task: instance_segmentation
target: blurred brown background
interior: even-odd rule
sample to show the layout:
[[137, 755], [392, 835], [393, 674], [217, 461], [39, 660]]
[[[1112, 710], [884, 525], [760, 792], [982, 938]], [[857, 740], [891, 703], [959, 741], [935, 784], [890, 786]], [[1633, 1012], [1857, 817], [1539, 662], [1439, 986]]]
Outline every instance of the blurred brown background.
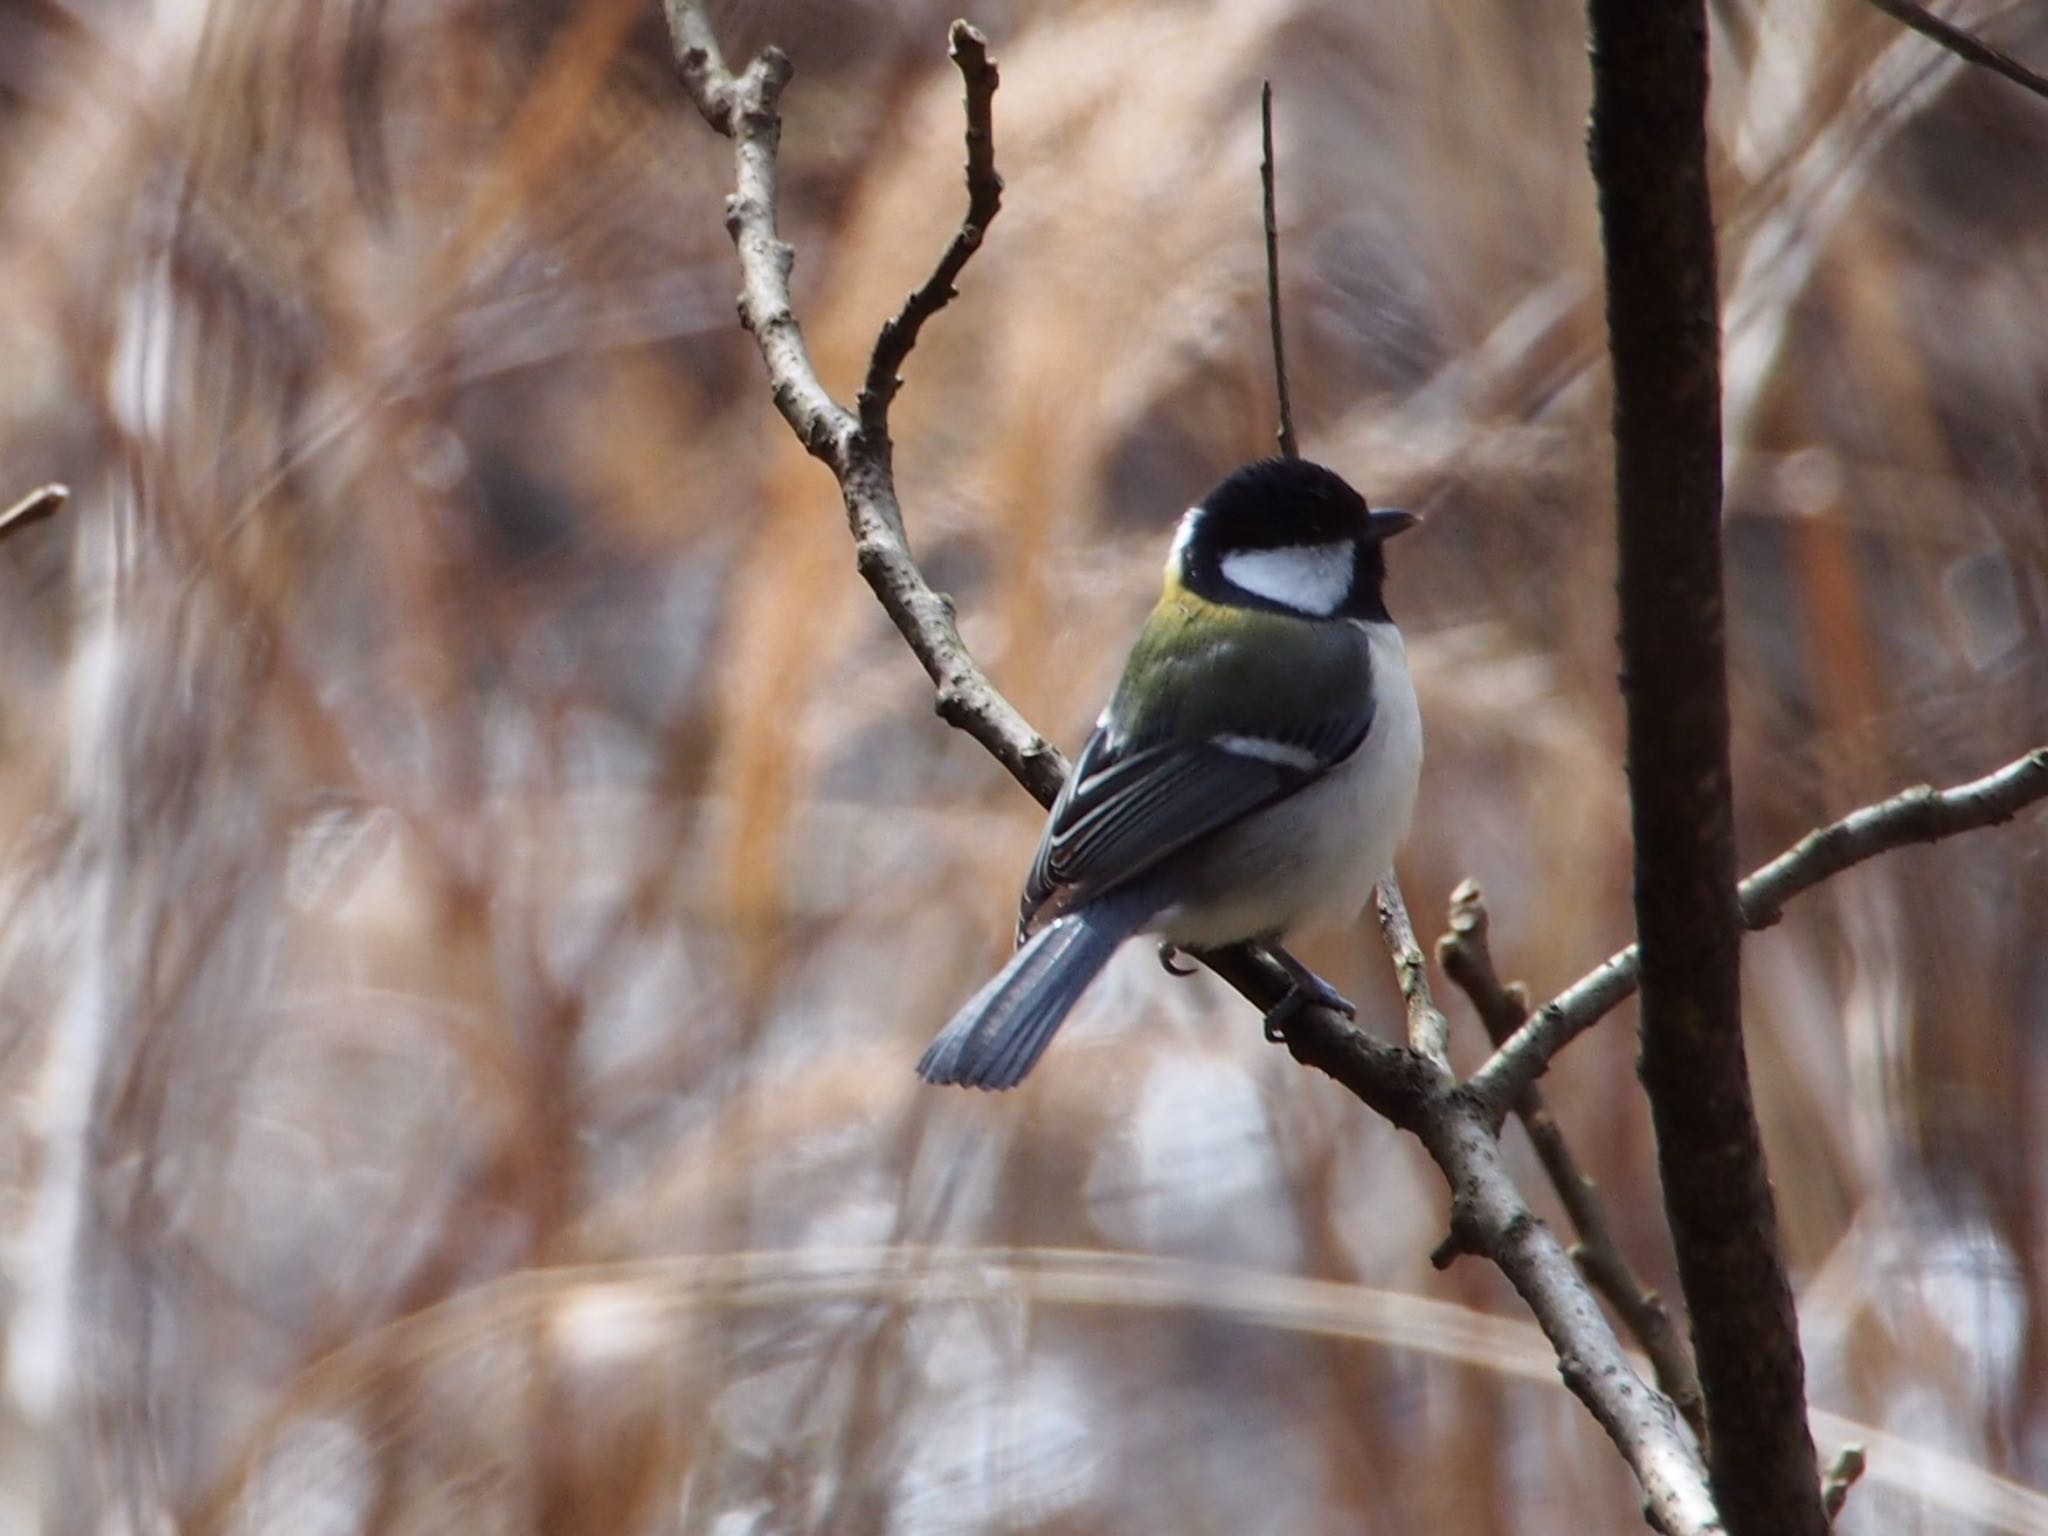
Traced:
[[[931, 716], [926, 682], [854, 575], [832, 485], [769, 410], [719, 216], [731, 161], [674, 87], [654, 0], [0, 0], [0, 500], [62, 477], [74, 507], [0, 549], [0, 1234], [6, 1245], [0, 1527], [68, 1532], [1619, 1532], [1640, 1529], [1631, 1486], [1496, 1275], [1429, 1269], [1445, 1193], [1418, 1149], [1271, 1047], [1236, 998], [1125, 953], [1024, 1091], [1000, 1100], [919, 1088], [909, 1068], [931, 1032], [1002, 955], [1037, 813], [998, 770]], [[1547, 993], [1628, 937], [1597, 236], [1583, 152], [1583, 15], [1573, 3], [1043, 2], [976, 6], [1004, 70], [996, 117], [1007, 209], [907, 372], [897, 459], [915, 545], [1001, 687], [1069, 748], [1108, 689], [1181, 507], [1271, 438], [1257, 217], [1257, 82], [1277, 80], [1288, 317], [1306, 450], [1430, 521], [1396, 550], [1392, 603], [1410, 638], [1432, 754], [1403, 880], [1427, 937], [1459, 877], [1486, 884], [1503, 969]], [[2048, 737], [2048, 107], [1845, 0], [1717, 5], [1715, 129], [1727, 321], [1728, 521], [1743, 848], [1754, 864], [1816, 822], [1908, 783], [1976, 776]], [[1747, 950], [1751, 1046], [1827, 1453], [1852, 1433], [1873, 1447], [1845, 1531], [2048, 1531], [2048, 1232], [2048, 820], [2018, 826], [1884, 859], [1807, 900]], [[947, 10], [913, 0], [723, 0], [711, 13], [735, 58], [772, 39], [794, 53], [784, 182], [801, 308], [827, 382], [850, 395], [877, 325], [933, 259], [961, 210], [959, 86], [942, 53]], [[1668, 1262], [1625, 1015], [1567, 1053], [1551, 1087], [1638, 1264], [1668, 1287]], [[1304, 951], [1392, 1029], [1385, 960], [1363, 928]], [[2039, 7], [1961, 8], [2015, 52], [2048, 61]]]

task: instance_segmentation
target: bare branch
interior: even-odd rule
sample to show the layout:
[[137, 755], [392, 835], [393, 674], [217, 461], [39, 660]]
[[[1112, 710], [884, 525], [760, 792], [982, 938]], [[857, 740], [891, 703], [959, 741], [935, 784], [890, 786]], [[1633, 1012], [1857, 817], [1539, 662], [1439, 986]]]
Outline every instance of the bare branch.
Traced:
[[[1557, 1353], [1561, 1377], [1612, 1440], [1638, 1480], [1654, 1526], [1672, 1536], [1721, 1530], [1698, 1456], [1670, 1401], [1640, 1380], [1582, 1277], [1546, 1225], [1531, 1212], [1506, 1169], [1489, 1106], [1457, 1085], [1449, 1069], [1418, 1049], [1404, 1050], [1378, 1041], [1330, 1009], [1308, 1008], [1289, 1021], [1284, 1041], [1295, 1059], [1330, 1076], [1391, 1122], [1417, 1136], [1444, 1174], [1452, 1194], [1452, 1232], [1435, 1256], [1440, 1267], [1465, 1253], [1493, 1262], [1515, 1287]], [[1382, 886], [1381, 929], [1410, 1007], [1411, 1029], [1426, 1040], [1443, 1026], [1428, 993], [1421, 956], [1395, 883]], [[1276, 1005], [1292, 985], [1287, 973], [1254, 945], [1203, 955], [1203, 961], [1264, 1011]]]
[[1911, 0], [1869, 0], [1874, 7], [1969, 63], [1980, 66], [2039, 96], [2048, 97], [2048, 79], [1964, 28], [1935, 14]]
[[862, 428], [883, 455], [890, 453], [887, 413], [902, 381], [897, 375], [914, 346], [924, 323], [958, 295], [954, 285], [1000, 209], [1003, 182], [995, 167], [992, 110], [992, 98], [999, 84], [999, 71], [988, 55], [985, 35], [964, 21], [956, 20], [949, 31], [949, 53], [964, 79], [966, 119], [966, 183], [969, 201], [961, 226], [930, 277], [906, 299], [902, 309], [884, 325], [875, 345], [857, 407]]
[[[1737, 891], [1744, 926], [1755, 931], [1776, 924], [1789, 900], [1872, 857], [1916, 843], [1932, 843], [1963, 833], [2009, 822], [2027, 807], [2048, 798], [2048, 747], [2039, 748], [1982, 778], [1940, 792], [1924, 784], [1862, 809], [1810, 834], [1745, 879]], [[1632, 945], [1610, 957], [1535, 1013], [1468, 1082], [1468, 1089], [1501, 1113], [1521, 1089], [1538, 1078], [1558, 1051], [1635, 993], [1639, 978], [1639, 951]]]
[[[1659, 1384], [1701, 1441], [1705, 1439], [1703, 1401], [1689, 1348], [1661, 1299], [1634, 1272], [1610, 1227], [1594, 1181], [1585, 1174], [1538, 1088], [1532, 1084], [1516, 1100], [1514, 1109], [1579, 1238], [1571, 1255], [1591, 1284], [1608, 1301], [1650, 1358]], [[1445, 974], [1465, 992], [1496, 1047], [1511, 1036], [1528, 1016], [1525, 990], [1500, 983], [1490, 949], [1488, 916], [1480, 886], [1468, 879], [1453, 892], [1448, 917], [1449, 932], [1437, 943], [1437, 958]]]
[[1300, 456], [1294, 427], [1285, 357], [1281, 302], [1275, 180], [1275, 160], [1271, 81], [1264, 81], [1261, 92], [1262, 155], [1261, 170], [1263, 225], [1270, 334], [1275, 370], [1278, 416], [1276, 439], [1282, 457], [1291, 458]]
[[840, 486], [860, 572], [935, 685], [935, 708], [944, 720], [973, 737], [1041, 802], [1048, 804], [1066, 775], [1063, 757], [1018, 714], [975, 663], [958, 634], [950, 599], [930, 588], [910, 550], [886, 448], [886, 400], [879, 404], [881, 431], [866, 434], [854, 415], [832, 399], [812, 366], [791, 301], [789, 282], [794, 252], [778, 235], [775, 196], [780, 120], [776, 105], [791, 69], [781, 51], [769, 48], [739, 77], [732, 76], [696, 0], [663, 0], [683, 87], [709, 125], [735, 142], [736, 190], [727, 202], [727, 224], [742, 270], [741, 322], [754, 336], [768, 373], [772, 398], [801, 443], [832, 471]]
[[671, 32], [674, 55], [686, 92], [710, 125], [723, 136], [732, 137], [731, 100], [733, 82], [716, 39], [699, 5], [681, 0], [664, 0], [664, 13]]
[[0, 538], [50, 518], [65, 505], [69, 497], [68, 487], [53, 482], [33, 490], [0, 513]]
[[1745, 922], [1755, 930], [1775, 925], [1790, 899], [1875, 854], [1914, 843], [1933, 843], [1964, 832], [2007, 823], [2028, 805], [2048, 797], [2048, 746], [2044, 746], [1983, 778], [1941, 792], [1927, 785], [1913, 787], [1808, 835], [1743, 882], [1739, 894]]
[[729, 72], [697, 5], [667, 0], [666, 11], [676, 40], [678, 69], [686, 89], [708, 124], [735, 142], [736, 190], [726, 199], [726, 228], [738, 251], [743, 283], [738, 308], [741, 323], [755, 338], [768, 372], [773, 401], [807, 450], [837, 472], [845, 471], [856, 422], [829, 395], [813, 367], [789, 296], [794, 250], [780, 238], [777, 222], [777, 161], [781, 123], [776, 105], [793, 69], [780, 49], [768, 48], [737, 78]]

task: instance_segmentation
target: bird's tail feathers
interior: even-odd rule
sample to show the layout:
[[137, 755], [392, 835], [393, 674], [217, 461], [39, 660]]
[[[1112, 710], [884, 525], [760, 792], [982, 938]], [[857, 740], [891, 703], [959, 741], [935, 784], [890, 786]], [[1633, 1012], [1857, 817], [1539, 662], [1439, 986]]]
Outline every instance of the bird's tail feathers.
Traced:
[[1157, 903], [1139, 893], [1109, 895], [1058, 918], [1030, 938], [997, 976], [968, 1001], [933, 1041], [918, 1063], [918, 1074], [930, 1083], [1003, 1090], [1017, 1085], [1038, 1061], [1057, 1029], [1117, 948], [1157, 911]]

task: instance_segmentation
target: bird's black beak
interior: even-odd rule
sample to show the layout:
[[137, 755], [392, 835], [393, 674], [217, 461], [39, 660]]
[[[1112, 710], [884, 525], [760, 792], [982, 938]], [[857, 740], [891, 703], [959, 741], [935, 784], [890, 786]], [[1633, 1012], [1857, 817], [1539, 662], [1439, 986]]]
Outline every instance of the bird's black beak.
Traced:
[[1367, 532], [1374, 541], [1382, 542], [1417, 525], [1421, 520], [1418, 514], [1405, 510], [1389, 508], [1372, 509], [1367, 516]]

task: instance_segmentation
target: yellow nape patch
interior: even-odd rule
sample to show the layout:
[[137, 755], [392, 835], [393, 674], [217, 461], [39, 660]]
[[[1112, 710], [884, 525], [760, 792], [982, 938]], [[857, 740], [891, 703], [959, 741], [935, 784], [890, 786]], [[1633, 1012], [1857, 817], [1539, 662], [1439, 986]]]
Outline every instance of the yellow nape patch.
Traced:
[[1176, 561], [1168, 561], [1163, 577], [1161, 597], [1153, 615], [1155, 619], [1172, 616], [1184, 622], [1197, 616], [1212, 617], [1234, 611], [1226, 605], [1217, 603], [1192, 591], [1181, 580]]

